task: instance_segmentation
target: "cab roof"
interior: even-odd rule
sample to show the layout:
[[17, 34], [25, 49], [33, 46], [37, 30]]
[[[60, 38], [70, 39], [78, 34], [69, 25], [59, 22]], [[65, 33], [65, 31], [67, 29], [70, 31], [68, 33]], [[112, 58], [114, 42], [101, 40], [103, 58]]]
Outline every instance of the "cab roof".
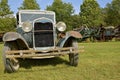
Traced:
[[54, 14], [56, 13], [52, 11], [42, 10], [19, 10], [18, 13], [45, 13], [50, 14]]

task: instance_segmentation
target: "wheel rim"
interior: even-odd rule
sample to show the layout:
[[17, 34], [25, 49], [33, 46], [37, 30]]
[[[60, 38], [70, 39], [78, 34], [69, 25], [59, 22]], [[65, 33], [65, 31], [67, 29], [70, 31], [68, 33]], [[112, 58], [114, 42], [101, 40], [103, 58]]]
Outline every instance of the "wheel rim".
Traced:
[[19, 64], [17, 59], [11, 58], [6, 58], [6, 51], [10, 51], [12, 49], [16, 49], [12, 47], [8, 44], [6, 42], [4, 45], [3, 56], [3, 60], [5, 68], [5, 71], [9, 73], [17, 71], [19, 68]]
[[[70, 65], [75, 66], [79, 65], [78, 64], [78, 60], [79, 58], [78, 55], [80, 54], [76, 53], [73, 53], [69, 54], [69, 57]], [[77, 51], [78, 49], [78, 45], [76, 40], [74, 40], [73, 39], [72, 44], [71, 46], [75, 48]]]

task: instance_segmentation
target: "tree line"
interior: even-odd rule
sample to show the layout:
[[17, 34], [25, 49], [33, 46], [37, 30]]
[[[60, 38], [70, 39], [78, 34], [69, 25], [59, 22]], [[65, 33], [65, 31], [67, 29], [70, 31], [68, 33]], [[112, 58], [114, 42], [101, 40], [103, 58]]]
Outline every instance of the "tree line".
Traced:
[[[59, 21], [63, 21], [67, 24], [68, 28], [68, 30], [73, 30], [71, 29], [77, 28], [81, 26], [96, 27], [100, 26], [101, 24], [105, 26], [116, 26], [120, 25], [120, 6], [120, 0], [112, 0], [112, 2], [107, 4], [105, 8], [101, 8], [97, 1], [98, 0], [83, 0], [83, 1], [82, 5], [78, 6], [79, 8], [80, 6], [80, 10], [79, 14], [74, 14], [74, 10], [75, 11], [71, 3], [67, 3], [61, 0], [54, 0], [52, 4], [47, 6], [46, 9], [47, 10], [54, 11], [56, 14], [56, 18], [57, 22]], [[14, 31], [16, 24], [16, 19], [13, 17], [7, 16], [5, 15], [13, 14], [13, 11], [10, 10], [10, 6], [8, 4], [8, 0], [1, 0], [0, 5], [0, 32]], [[23, 2], [19, 8], [18, 8], [19, 10], [32, 9], [39, 10], [41, 9], [39, 4], [38, 4], [36, 0], [23, 0]]]

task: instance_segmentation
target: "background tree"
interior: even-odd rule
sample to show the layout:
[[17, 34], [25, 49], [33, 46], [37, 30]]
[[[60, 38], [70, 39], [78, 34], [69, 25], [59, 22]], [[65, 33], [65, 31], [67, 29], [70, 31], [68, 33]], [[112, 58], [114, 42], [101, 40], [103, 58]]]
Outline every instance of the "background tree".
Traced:
[[105, 7], [106, 13], [105, 21], [107, 25], [111, 25], [116, 26], [120, 25], [120, 0], [113, 0], [109, 5], [108, 3], [106, 9]]
[[8, 4], [8, 0], [1, 0], [0, 5], [0, 34], [1, 32], [5, 32], [9, 31], [14, 30], [14, 29], [16, 22], [15, 18], [12, 16], [12, 18], [10, 14], [14, 14], [13, 13], [10, 9], [10, 8]]
[[90, 27], [93, 26], [93, 27], [97, 26], [101, 24], [103, 24], [103, 19], [101, 14], [101, 10], [99, 5], [96, 0], [84, 0], [82, 5], [80, 7], [80, 11], [81, 23], [86, 25]]
[[75, 15], [72, 15], [70, 23], [73, 28], [73, 29], [78, 28], [81, 26], [81, 21], [80, 23], [81, 19], [80, 16], [77, 14], [73, 14]]
[[14, 14], [12, 13], [14, 12], [10, 11], [10, 8], [8, 4], [8, 0], [1, 0], [0, 5], [0, 16], [3, 16], [9, 14]]
[[66, 3], [61, 0], [54, 0], [53, 4], [49, 6], [47, 6], [47, 10], [54, 11], [56, 13], [56, 17], [57, 23], [59, 21], [63, 21], [67, 24], [68, 28], [68, 29], [72, 29], [72, 27], [70, 23], [71, 23], [70, 20], [71, 22], [71, 17], [74, 12], [73, 7], [71, 3]]
[[101, 12], [103, 21], [103, 25], [105, 26], [109, 26], [107, 25], [105, 20], [107, 16], [106, 9], [105, 8], [101, 8]]
[[14, 31], [15, 29], [16, 23], [16, 19], [15, 18], [11, 18], [7, 17], [8, 18], [0, 18], [0, 33], [4, 32], [5, 34], [5, 32]]
[[21, 7], [17, 9], [40, 9], [40, 8], [37, 2], [35, 1], [37, 0], [24, 0]]

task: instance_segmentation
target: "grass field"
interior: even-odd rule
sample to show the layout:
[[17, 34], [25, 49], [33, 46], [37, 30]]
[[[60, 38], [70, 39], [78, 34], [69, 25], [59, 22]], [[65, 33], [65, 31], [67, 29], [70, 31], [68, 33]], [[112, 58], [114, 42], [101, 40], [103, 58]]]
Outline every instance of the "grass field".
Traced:
[[85, 47], [85, 52], [81, 53], [79, 57], [80, 58], [78, 67], [73, 67], [68, 65], [68, 56], [64, 56], [59, 58], [42, 60], [25, 60], [20, 62], [21, 66], [18, 72], [10, 74], [6, 73], [4, 73], [4, 69], [1, 56], [2, 52], [3, 44], [0, 44], [0, 80], [120, 80], [120, 42], [101, 42], [99, 43], [79, 43], [79, 47], [81, 45]]

